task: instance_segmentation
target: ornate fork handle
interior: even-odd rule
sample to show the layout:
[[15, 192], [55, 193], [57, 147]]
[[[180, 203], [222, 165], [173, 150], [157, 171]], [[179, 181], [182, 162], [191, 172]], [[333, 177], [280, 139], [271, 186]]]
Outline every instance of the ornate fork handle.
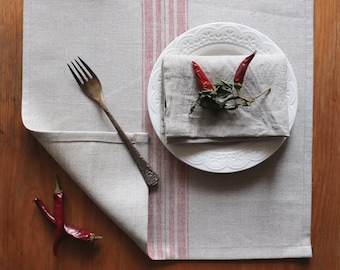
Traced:
[[107, 115], [112, 123], [116, 129], [120, 137], [126, 146], [129, 152], [135, 161], [141, 173], [142, 174], [147, 185], [150, 187], [157, 185], [159, 178], [157, 174], [153, 171], [151, 167], [132, 143], [127, 136], [113, 116], [108, 109], [105, 104], [101, 103], [99, 103], [99, 104]]
[[78, 58], [82, 65], [75, 59], [76, 64], [71, 62], [75, 72], [68, 63], [67, 64], [72, 74], [85, 95], [97, 103], [104, 111], [116, 129], [120, 137], [126, 146], [129, 152], [135, 161], [147, 185], [150, 187], [157, 185], [159, 178], [157, 174], [153, 171], [151, 167], [134, 146], [113, 116], [106, 105], [102, 93], [102, 88], [101, 84], [99, 80], [95, 74], [87, 64], [79, 57]]

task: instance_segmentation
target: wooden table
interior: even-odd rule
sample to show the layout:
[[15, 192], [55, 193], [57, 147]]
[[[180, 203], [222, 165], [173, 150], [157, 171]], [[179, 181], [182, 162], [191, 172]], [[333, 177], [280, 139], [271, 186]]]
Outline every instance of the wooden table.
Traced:
[[[315, 0], [314, 53], [314, 115], [313, 148], [313, 179], [312, 240], [314, 257], [310, 260], [302, 259], [277, 260], [198, 262], [193, 261], [173, 262], [153, 262], [116, 226], [99, 210], [48, 154], [25, 128], [22, 124], [21, 111], [23, 0], [0, 1], [0, 158], [0, 269], [175, 269], [203, 269], [244, 269], [328, 269], [340, 269], [340, 145], [340, 102], [340, 65], [340, 27], [340, 0]], [[49, 208], [53, 210], [52, 195], [54, 188], [54, 178], [56, 173], [60, 176], [62, 186], [66, 194], [66, 221], [87, 228], [96, 228], [96, 232], [106, 236], [101, 242], [93, 245], [81, 243], [72, 239], [65, 239], [61, 245], [58, 259], [52, 255], [52, 247], [54, 230], [37, 211], [32, 199], [37, 196], [43, 199]]]

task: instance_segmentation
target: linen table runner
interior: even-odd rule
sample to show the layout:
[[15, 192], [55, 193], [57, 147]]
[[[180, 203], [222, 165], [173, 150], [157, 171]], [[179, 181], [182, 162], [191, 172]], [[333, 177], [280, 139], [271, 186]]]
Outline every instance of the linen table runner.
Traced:
[[[310, 229], [311, 215], [311, 165], [313, 66], [313, 0], [280, 1], [238, 1], [144, 0], [126, 2], [122, 0], [92, 1], [61, 0], [56, 2], [43, 0], [24, 0], [23, 104], [22, 113], [24, 124], [98, 206], [115, 222], [153, 259], [250, 259], [311, 257]], [[148, 85], [152, 68], [163, 50], [175, 38], [193, 27], [212, 22], [231, 22], [249, 26], [266, 35], [283, 51], [292, 65], [298, 85], [298, 104], [295, 121], [290, 136], [275, 154], [257, 166], [244, 171], [242, 154], [231, 157], [229, 165], [240, 168], [241, 172], [218, 174], [199, 170], [185, 164], [172, 155], [162, 144], [154, 130], [149, 117], [148, 104]], [[101, 80], [105, 98], [112, 112], [130, 137], [147, 157], [152, 166], [161, 177], [158, 188], [149, 191], [109, 121], [100, 109], [83, 95], [67, 68], [66, 63], [79, 55], [86, 61]], [[246, 48], [258, 42], [251, 32], [246, 38], [234, 37]], [[207, 31], [199, 38], [207, 40], [217, 38]], [[193, 42], [187, 46], [195, 47]]]

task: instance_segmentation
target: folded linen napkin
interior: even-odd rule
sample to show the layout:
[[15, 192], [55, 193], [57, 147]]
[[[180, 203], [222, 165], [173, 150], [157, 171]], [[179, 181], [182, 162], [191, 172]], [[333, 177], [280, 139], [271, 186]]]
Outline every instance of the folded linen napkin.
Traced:
[[225, 56], [198, 56], [166, 55], [163, 60], [163, 84], [164, 120], [164, 134], [168, 143], [233, 141], [267, 137], [289, 137], [289, 129], [287, 95], [287, 60], [285, 55], [281, 54], [270, 55], [256, 55], [247, 70], [241, 91], [244, 96], [248, 98], [254, 97], [271, 86], [271, 91], [258, 98], [249, 106], [240, 106], [234, 110], [215, 112], [197, 106], [192, 114], [189, 114], [191, 106], [195, 103], [200, 90], [196, 81], [196, 76], [192, 67], [192, 60], [198, 63], [212, 83], [222, 80], [232, 82], [236, 69], [246, 56], [241, 55]]

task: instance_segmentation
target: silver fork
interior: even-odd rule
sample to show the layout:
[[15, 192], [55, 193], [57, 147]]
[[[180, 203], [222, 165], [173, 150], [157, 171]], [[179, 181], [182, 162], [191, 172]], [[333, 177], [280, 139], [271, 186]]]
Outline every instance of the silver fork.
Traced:
[[78, 58], [81, 64], [75, 59], [76, 64], [72, 63], [73, 69], [67, 64], [69, 68], [75, 79], [79, 85], [84, 94], [96, 102], [104, 111], [114, 126], [118, 133], [120, 137], [126, 146], [129, 152], [135, 161], [147, 185], [150, 187], [157, 185], [159, 178], [157, 174], [153, 171], [151, 167], [148, 163], [142, 156], [129, 139], [118, 123], [110, 112], [104, 101], [101, 84], [99, 80], [95, 74], [87, 64], [79, 57]]

